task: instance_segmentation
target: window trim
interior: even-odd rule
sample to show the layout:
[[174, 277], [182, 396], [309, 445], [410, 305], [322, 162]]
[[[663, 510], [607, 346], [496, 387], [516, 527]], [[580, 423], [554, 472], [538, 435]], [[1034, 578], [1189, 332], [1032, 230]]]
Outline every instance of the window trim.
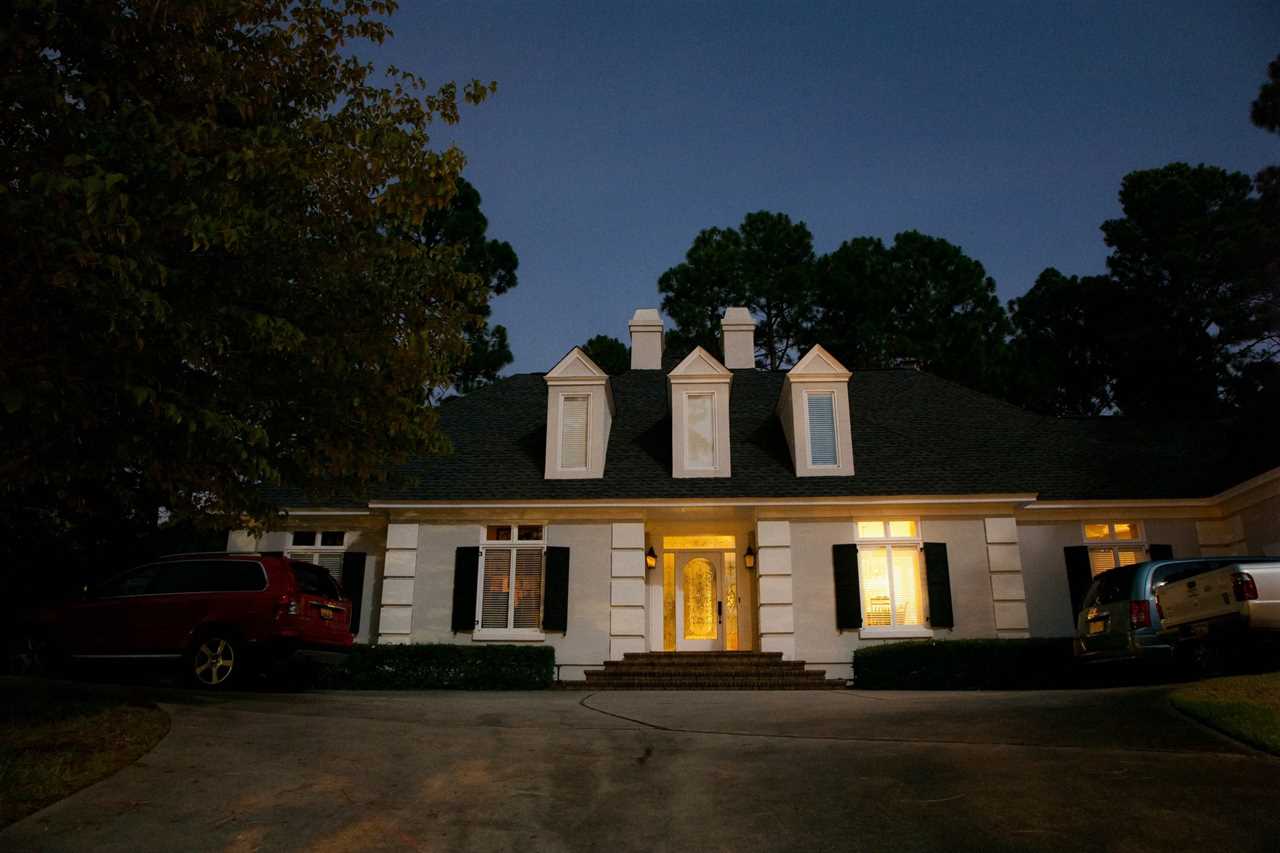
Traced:
[[[516, 568], [515, 552], [520, 549], [539, 549], [541, 554], [541, 588], [545, 594], [547, 537], [547, 523], [543, 521], [531, 521], [502, 520], [481, 525], [478, 569], [476, 575], [476, 603], [474, 629], [472, 633], [472, 641], [524, 641], [541, 642], [545, 640], [545, 633], [541, 626], [543, 617], [543, 600], [538, 602], [539, 628], [483, 628], [482, 623], [486, 549], [493, 548], [512, 552], [508, 574], [511, 591], [508, 603], [508, 626], [514, 620], [514, 575]], [[542, 530], [542, 538], [538, 540], [518, 540], [519, 528], [523, 526], [539, 525]], [[510, 527], [512, 536], [510, 540], [487, 540], [488, 527]]]
[[[1137, 519], [1113, 518], [1081, 520], [1080, 527], [1082, 544], [1086, 547], [1090, 560], [1091, 577], [1095, 578], [1102, 573], [1093, 571], [1092, 554], [1097, 551], [1111, 551], [1113, 565], [1104, 572], [1130, 565], [1120, 562], [1120, 550], [1132, 550], [1140, 552], [1142, 557], [1133, 564], [1150, 560], [1149, 545], [1146, 534], [1145, 523]], [[1133, 524], [1137, 535], [1132, 539], [1118, 539], [1115, 535], [1115, 527], [1117, 523]], [[1087, 534], [1087, 525], [1106, 524], [1108, 529], [1108, 536], [1103, 539], [1090, 539]]]
[[[591, 393], [561, 392], [558, 396], [558, 407], [557, 416], [559, 431], [556, 453], [557, 470], [561, 472], [569, 472], [578, 473], [591, 470]], [[568, 467], [564, 465], [563, 458], [565, 426], [564, 412], [565, 402], [567, 398], [582, 399], [586, 404], [586, 410], [584, 427], [585, 439], [584, 465], [580, 467]]]
[[[684, 400], [683, 447], [684, 467], [685, 471], [714, 472], [719, 470], [718, 435], [718, 419], [717, 394], [714, 390], [704, 391], [685, 390], [683, 394]], [[690, 399], [696, 397], [707, 397], [710, 401], [711, 451], [711, 462], [709, 466], [696, 466], [690, 463], [689, 453]]]
[[[841, 438], [838, 421], [838, 412], [836, 394], [835, 390], [814, 390], [804, 389], [802, 393], [802, 405], [804, 412], [804, 421], [808, 460], [808, 467], [815, 469], [829, 470], [840, 469], [840, 448]], [[813, 450], [813, 438], [812, 427], [809, 417], [809, 400], [810, 396], [824, 396], [830, 398], [832, 403], [832, 435], [835, 460], [831, 463], [819, 463], [814, 461]]]
[[[888, 550], [888, 578], [891, 603], [893, 598], [892, 548], [914, 547], [917, 553], [917, 569], [920, 573], [924, 592], [921, 604], [923, 623], [918, 625], [903, 625], [891, 624], [896, 615], [892, 604], [890, 608], [891, 625], [887, 626], [865, 626], [866, 604], [861, 605], [864, 624], [859, 630], [859, 638], [876, 639], [933, 638], [935, 634], [930, 622], [929, 602], [927, 588], [927, 568], [923, 564], [923, 532], [919, 517], [858, 518], [853, 520], [855, 540], [859, 546], [858, 563], [859, 597], [863, 598], [864, 588], [862, 584], [862, 553], [864, 548], [881, 547]], [[889, 534], [891, 521], [910, 521], [914, 524], [915, 535], [910, 537], [894, 537]], [[861, 533], [858, 523], [876, 521], [882, 523], [883, 537], [865, 537]]]
[[[346, 554], [353, 531], [348, 530], [336, 531], [331, 530], [327, 531], [316, 530], [316, 542], [320, 543], [324, 532], [340, 532], [344, 535], [342, 545], [332, 546], [318, 545], [289, 547], [284, 550], [284, 554], [287, 559], [296, 560], [325, 568], [319, 562], [319, 556], [329, 554]], [[334, 579], [341, 588], [343, 581], [340, 576]], [[308, 531], [290, 531], [291, 538], [294, 532], [308, 532]], [[340, 573], [343, 568], [339, 566]]]

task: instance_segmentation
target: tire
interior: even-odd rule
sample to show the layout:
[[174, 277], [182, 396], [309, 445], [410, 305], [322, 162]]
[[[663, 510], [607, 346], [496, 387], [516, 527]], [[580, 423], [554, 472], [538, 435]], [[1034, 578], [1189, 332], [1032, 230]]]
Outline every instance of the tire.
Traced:
[[1211, 677], [1221, 672], [1224, 664], [1224, 655], [1220, 644], [1211, 640], [1190, 642], [1183, 650], [1182, 663], [1182, 669], [1190, 676], [1197, 679]]
[[240, 681], [247, 667], [244, 645], [234, 634], [224, 630], [212, 630], [201, 635], [192, 645], [184, 659], [184, 669], [186, 678], [192, 685], [202, 689], [225, 690]]
[[56, 653], [52, 646], [44, 635], [33, 631], [27, 631], [20, 634], [10, 640], [6, 650], [6, 670], [9, 675], [35, 677], [48, 675], [54, 668]]

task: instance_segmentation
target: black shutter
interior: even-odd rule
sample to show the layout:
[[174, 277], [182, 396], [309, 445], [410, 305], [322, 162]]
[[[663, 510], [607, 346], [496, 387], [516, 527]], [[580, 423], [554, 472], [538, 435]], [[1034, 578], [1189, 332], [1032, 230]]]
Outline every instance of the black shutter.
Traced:
[[342, 569], [342, 583], [343, 589], [350, 601], [351, 610], [350, 631], [352, 635], [358, 634], [361, 625], [363, 600], [366, 554], [362, 552], [347, 552], [343, 554]]
[[1083, 602], [1093, 579], [1087, 546], [1064, 546], [1064, 552], [1071, 604], [1073, 621], [1082, 608]]
[[836, 626], [838, 630], [855, 630], [861, 628], [862, 620], [858, 566], [858, 549], [856, 544], [836, 544], [832, 546], [836, 613]]
[[945, 543], [931, 543], [925, 542], [923, 548], [930, 615], [930, 625], [934, 628], [954, 628], [954, 619], [951, 589], [949, 579], [949, 562]]
[[1169, 560], [1173, 559], [1173, 550], [1171, 545], [1167, 544], [1152, 544], [1148, 546], [1148, 555], [1151, 560]]
[[570, 549], [566, 547], [547, 547], [545, 557], [544, 590], [542, 624], [544, 631], [567, 632]]
[[451, 626], [453, 632], [469, 632], [474, 630], [476, 621], [475, 615], [480, 548], [477, 546], [457, 548], [455, 554], [455, 564], [452, 617]]

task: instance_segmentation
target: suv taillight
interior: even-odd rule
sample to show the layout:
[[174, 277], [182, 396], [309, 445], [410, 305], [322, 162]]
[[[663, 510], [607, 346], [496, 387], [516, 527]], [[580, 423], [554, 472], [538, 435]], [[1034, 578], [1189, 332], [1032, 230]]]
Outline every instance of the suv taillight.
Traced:
[[1248, 573], [1240, 572], [1232, 575], [1232, 584], [1234, 596], [1236, 601], [1241, 602], [1248, 600], [1258, 600], [1258, 592], [1256, 583], [1252, 576]]
[[1129, 613], [1131, 627], [1135, 628], [1150, 627], [1150, 619], [1149, 602], [1146, 600], [1135, 600], [1130, 602]]
[[276, 618], [286, 615], [291, 616], [297, 616], [299, 613], [299, 603], [297, 599], [287, 595], [282, 595], [277, 599], [276, 608]]

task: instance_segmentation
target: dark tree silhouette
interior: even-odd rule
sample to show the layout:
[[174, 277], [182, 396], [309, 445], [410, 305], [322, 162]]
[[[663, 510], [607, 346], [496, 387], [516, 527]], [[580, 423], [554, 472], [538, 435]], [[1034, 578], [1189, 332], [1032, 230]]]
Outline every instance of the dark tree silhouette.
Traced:
[[602, 369], [609, 375], [618, 375], [627, 371], [630, 367], [630, 348], [619, 339], [605, 335], [596, 335], [581, 346], [582, 350]]

